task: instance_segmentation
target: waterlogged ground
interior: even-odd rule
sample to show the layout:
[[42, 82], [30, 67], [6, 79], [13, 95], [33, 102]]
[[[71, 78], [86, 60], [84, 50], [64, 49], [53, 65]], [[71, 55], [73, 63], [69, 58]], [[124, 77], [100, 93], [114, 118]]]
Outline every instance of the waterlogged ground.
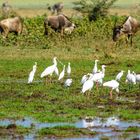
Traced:
[[[46, 139], [54, 139], [58, 137], [61, 139], [65, 140], [69, 139], [74, 140], [82, 140], [80, 139], [88, 140], [95, 139], [93, 140], [98, 140], [104, 138], [108, 138], [113, 140], [118, 139], [123, 139], [127, 140], [136, 138], [140, 138], [140, 122], [136, 121], [123, 121], [121, 120], [117, 117], [113, 116], [113, 117], [106, 118], [102, 119], [103, 118], [95, 117], [96, 118], [91, 117], [84, 119], [78, 121], [74, 123], [67, 122], [63, 123], [62, 122], [56, 123], [44, 123], [38, 122], [31, 118], [25, 118], [21, 120], [8, 120], [10, 119], [1, 120], [0, 123], [1, 131], [7, 129], [7, 131], [13, 131], [13, 133], [7, 133], [1, 132], [1, 138], [7, 138], [5, 139], [12, 138], [17, 138], [21, 137], [25, 140], [29, 139], [33, 140], [37, 138]], [[14, 129], [17, 129], [18, 127], [20, 131], [14, 131]], [[62, 138], [64, 137], [69, 137], [67, 138]], [[61, 132], [65, 131], [64, 132], [64, 133]], [[71, 131], [70, 132], [70, 133], [67, 132]]]
[[[0, 110], [1, 138], [9, 139], [13, 138], [34, 139], [38, 138], [46, 139], [51, 138], [72, 139], [72, 140], [79, 139], [99, 139], [103, 138], [116, 139], [120, 139], [129, 140], [136, 137], [139, 137], [140, 105], [139, 101], [140, 97], [139, 85], [130, 86], [125, 83], [125, 79], [128, 69], [134, 70], [138, 72], [140, 63], [137, 57], [134, 60], [130, 58], [130, 60], [120, 58], [120, 61], [113, 58], [105, 59], [99, 56], [100, 61], [98, 67], [100, 68], [102, 64], [107, 65], [106, 74], [104, 81], [110, 80], [114, 78], [121, 68], [126, 71], [120, 83], [120, 94], [113, 92], [113, 99], [109, 99], [109, 89], [101, 87], [100, 86], [98, 91], [95, 86], [88, 96], [81, 94], [81, 86], [80, 82], [82, 75], [92, 71], [94, 63], [94, 58], [89, 58], [90, 55], [81, 60], [80, 57], [81, 51], [77, 55], [72, 53], [73, 59], [64, 55], [67, 52], [66, 49], [62, 55], [58, 54], [56, 55], [66, 66], [69, 61], [71, 62], [72, 72], [71, 76], [73, 80], [72, 86], [69, 88], [64, 88], [64, 80], [58, 82], [58, 77], [54, 75], [51, 82], [45, 83], [45, 79], [41, 79], [40, 74], [46, 66], [51, 65], [53, 56], [50, 55], [46, 60], [44, 56], [48, 53], [40, 51], [32, 53], [30, 57], [28, 53], [21, 52], [18, 54], [14, 51], [11, 53], [3, 51], [3, 57], [1, 57], [0, 66], [1, 69], [0, 74], [1, 75], [0, 82]], [[35, 61], [38, 62], [37, 70], [33, 84], [27, 84], [28, 75]], [[113, 116], [119, 116], [113, 120], [116, 122], [112, 125], [108, 125], [108, 116]], [[93, 116], [94, 120], [88, 123], [83, 119], [87, 116]], [[62, 70], [62, 65], [58, 64], [60, 71]], [[24, 56], [19, 54], [24, 53]], [[38, 52], [41, 55], [37, 55]], [[7, 56], [5, 59], [4, 55]], [[34, 55], [36, 59], [33, 58]]]

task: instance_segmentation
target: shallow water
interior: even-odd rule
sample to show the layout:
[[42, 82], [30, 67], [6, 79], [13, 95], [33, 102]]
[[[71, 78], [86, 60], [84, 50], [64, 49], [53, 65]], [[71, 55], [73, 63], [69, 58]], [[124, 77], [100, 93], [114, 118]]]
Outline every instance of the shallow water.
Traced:
[[[36, 139], [36, 134], [37, 130], [48, 127], [60, 126], [69, 125], [75, 126], [77, 128], [87, 128], [90, 130], [98, 133], [96, 136], [91, 138], [91, 137], [73, 138], [66, 138], [61, 140], [99, 140], [103, 137], [108, 138], [112, 140], [120, 140], [118, 139], [130, 140], [137, 137], [138, 138], [140, 139], [140, 134], [130, 134], [123, 136], [123, 133], [121, 132], [115, 132], [115, 130], [125, 130], [129, 127], [131, 126], [135, 126], [140, 127], [140, 122], [136, 121], [123, 121], [121, 120], [117, 117], [111, 117], [104, 119], [97, 117], [89, 120], [83, 119], [78, 121], [74, 123], [65, 123], [61, 122], [55, 123], [46, 123], [38, 122], [31, 118], [28, 118], [28, 117], [21, 120], [15, 120], [17, 121], [5, 119], [6, 120], [0, 120], [0, 126], [7, 126], [11, 124], [16, 124], [17, 126], [21, 126], [27, 128], [33, 128], [31, 132], [30, 133], [23, 136], [23, 139], [26, 140], [32, 140]], [[1, 135], [0, 137], [1, 139]]]

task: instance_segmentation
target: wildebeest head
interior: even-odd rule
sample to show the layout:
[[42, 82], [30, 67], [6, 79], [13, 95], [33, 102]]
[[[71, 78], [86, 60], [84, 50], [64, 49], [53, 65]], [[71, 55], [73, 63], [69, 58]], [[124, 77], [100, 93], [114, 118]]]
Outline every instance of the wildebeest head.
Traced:
[[117, 41], [121, 34], [122, 34], [122, 29], [121, 31], [122, 27], [120, 26], [115, 26], [113, 29], [113, 41]]

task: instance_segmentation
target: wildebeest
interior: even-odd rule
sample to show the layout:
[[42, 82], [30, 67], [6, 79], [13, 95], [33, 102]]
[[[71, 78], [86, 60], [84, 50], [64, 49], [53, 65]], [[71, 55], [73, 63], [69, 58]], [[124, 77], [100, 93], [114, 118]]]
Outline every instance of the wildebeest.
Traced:
[[0, 32], [4, 34], [4, 37], [7, 37], [9, 32], [13, 32], [18, 35], [19, 34], [21, 34], [22, 30], [22, 22], [20, 17], [15, 17], [13, 18], [8, 18], [0, 21]]
[[8, 3], [8, 1], [7, 1], [3, 3], [2, 6], [2, 13], [4, 17], [8, 17], [8, 16], [12, 10], [11, 4], [10, 6]]
[[62, 33], [60, 34], [63, 35], [65, 28], [74, 27], [75, 27], [75, 24], [74, 24], [70, 21], [68, 17], [63, 14], [59, 14], [61, 15], [53, 16], [49, 16], [49, 17], [45, 19], [44, 24], [45, 31], [45, 35], [48, 35], [48, 31], [49, 27], [53, 29], [54, 31], [58, 31]]
[[127, 36], [127, 40], [126, 41], [128, 42], [129, 37], [131, 40], [130, 39], [131, 43], [132, 46], [132, 36], [139, 30], [140, 26], [140, 22], [139, 22], [134, 18], [130, 16], [128, 17], [127, 17], [124, 23], [125, 24], [123, 24], [120, 26], [115, 26], [113, 30], [113, 40], [116, 41], [117, 41], [120, 36], [122, 35], [126, 35]]
[[62, 10], [64, 6], [65, 5], [61, 2], [59, 3], [54, 4], [51, 8], [49, 5], [48, 9], [52, 11], [52, 14], [56, 14], [54, 13], [60, 14], [60, 13]]

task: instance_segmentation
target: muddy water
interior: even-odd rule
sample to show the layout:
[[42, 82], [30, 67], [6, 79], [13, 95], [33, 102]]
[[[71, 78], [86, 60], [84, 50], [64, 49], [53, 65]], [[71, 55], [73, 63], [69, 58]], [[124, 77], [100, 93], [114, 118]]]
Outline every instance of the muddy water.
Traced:
[[[11, 124], [16, 124], [17, 126], [21, 126], [27, 128], [32, 128], [32, 131], [28, 134], [24, 135], [23, 138], [25, 140], [35, 140], [37, 136], [36, 135], [37, 131], [43, 128], [50, 127], [58, 126], [71, 125], [76, 127], [77, 128], [87, 128], [92, 131], [97, 132], [97, 134], [95, 137], [69, 138], [61, 139], [64, 140], [99, 140], [103, 138], [107, 138], [113, 140], [130, 140], [134, 138], [139, 138], [140, 140], [140, 134], [134, 133], [127, 134], [127, 135], [122, 132], [119, 131], [119, 132], [115, 130], [121, 130], [121, 131], [125, 130], [129, 127], [131, 126], [135, 126], [140, 127], [140, 122], [134, 121], [123, 121], [121, 120], [117, 117], [111, 117], [104, 119], [97, 117], [96, 118], [90, 119], [84, 119], [77, 121], [79, 122], [71, 123], [44, 123], [38, 122], [31, 118], [25, 118], [21, 120], [15, 120], [17, 121], [5, 119], [6, 120], [0, 120], [0, 126], [7, 126]], [[7, 140], [9, 136], [7, 136]], [[1, 135], [0, 138], [2, 138]]]

